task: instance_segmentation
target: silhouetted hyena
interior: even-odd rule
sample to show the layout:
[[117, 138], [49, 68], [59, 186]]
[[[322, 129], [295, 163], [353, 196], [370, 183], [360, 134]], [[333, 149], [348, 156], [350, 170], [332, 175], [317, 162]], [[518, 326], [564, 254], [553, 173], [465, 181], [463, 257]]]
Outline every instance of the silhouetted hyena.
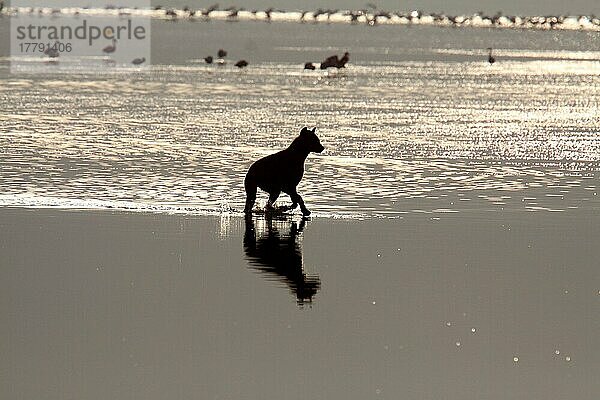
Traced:
[[287, 149], [265, 157], [255, 162], [249, 169], [244, 182], [247, 197], [244, 212], [250, 214], [256, 198], [257, 186], [269, 194], [267, 208], [271, 208], [281, 192], [288, 194], [293, 204], [288, 209], [294, 210], [299, 204], [303, 215], [307, 216], [311, 213], [305, 206], [303, 200], [296, 190], [297, 185], [301, 181], [304, 171], [304, 162], [310, 152], [321, 153], [324, 149], [315, 133], [316, 128], [310, 130], [305, 126], [298, 136]]

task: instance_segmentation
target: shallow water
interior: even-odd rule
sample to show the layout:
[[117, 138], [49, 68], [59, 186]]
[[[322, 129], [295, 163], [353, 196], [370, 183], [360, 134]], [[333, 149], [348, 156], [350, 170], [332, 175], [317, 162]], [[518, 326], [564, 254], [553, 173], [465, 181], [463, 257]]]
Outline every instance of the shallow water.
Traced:
[[2, 378], [0, 398], [95, 399], [235, 398], [420, 399], [562, 399], [595, 400], [600, 389], [596, 371], [600, 365], [599, 324], [600, 288], [597, 266], [600, 250], [593, 239], [600, 235], [597, 214], [582, 209], [560, 214], [511, 212], [495, 213], [465, 211], [433, 220], [424, 215], [409, 215], [401, 220], [337, 220], [318, 218], [311, 221], [266, 221], [258, 216], [248, 225], [240, 216], [155, 215], [140, 213], [12, 209], [3, 207], [0, 211], [0, 244], [3, 266], [0, 270], [0, 318], [5, 346], [0, 347]]
[[[287, 146], [303, 125], [316, 126], [326, 151], [307, 160], [307, 172], [298, 190], [316, 215], [346, 217], [399, 216], [412, 212], [454, 212], [466, 209], [550, 211], [598, 207], [598, 167], [600, 148], [598, 113], [600, 94], [597, 32], [530, 32], [505, 30], [350, 26], [273, 23], [181, 22], [154, 21], [152, 66], [131, 72], [100, 74], [10, 74], [7, 56], [0, 61], [0, 97], [3, 107], [0, 113], [0, 204], [9, 205], [90, 208], [118, 208], [191, 213], [241, 211], [244, 199], [242, 180], [251, 161]], [[351, 52], [351, 66], [341, 71], [302, 71], [302, 60], [319, 61], [328, 54], [345, 50]], [[219, 47], [228, 48], [231, 61], [245, 57], [252, 63], [246, 70], [202, 64], [201, 59]], [[494, 66], [486, 64], [485, 46], [498, 47]], [[200, 39], [184, 42], [188, 36]]]

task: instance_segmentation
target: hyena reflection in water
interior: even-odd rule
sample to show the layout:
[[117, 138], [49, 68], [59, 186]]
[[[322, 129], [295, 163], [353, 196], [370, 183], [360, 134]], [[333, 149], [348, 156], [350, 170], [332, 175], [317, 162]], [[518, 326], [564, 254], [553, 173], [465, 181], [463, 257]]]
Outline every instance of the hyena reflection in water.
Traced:
[[[264, 219], [265, 227], [257, 234], [252, 216], [247, 216], [244, 240], [244, 248], [247, 261], [251, 267], [284, 283], [288, 286], [297, 299], [297, 304], [302, 308], [306, 302], [310, 304], [320, 288], [320, 280], [318, 276], [304, 273], [301, 243], [299, 243], [299, 237], [305, 226], [306, 220], [301, 220], [299, 227], [295, 221], [274, 221], [269, 215]], [[276, 224], [285, 228], [289, 227], [289, 233], [279, 233]]]

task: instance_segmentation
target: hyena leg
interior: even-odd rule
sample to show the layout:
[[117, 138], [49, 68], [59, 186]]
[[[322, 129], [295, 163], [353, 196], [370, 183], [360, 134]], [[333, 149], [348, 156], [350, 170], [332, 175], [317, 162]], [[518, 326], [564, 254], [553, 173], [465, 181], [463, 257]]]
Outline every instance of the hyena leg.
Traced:
[[245, 231], [244, 238], [243, 242], [246, 254], [250, 256], [256, 256], [256, 235], [255, 231], [254, 222], [250, 214], [246, 214], [245, 221]]
[[244, 182], [246, 194], [246, 202], [245, 204], [244, 213], [249, 214], [251, 213], [255, 202], [257, 190], [257, 185], [253, 180], [246, 177]]
[[292, 204], [289, 206], [285, 207], [286, 210], [293, 210], [298, 206], [298, 202], [296, 201], [294, 195], [293, 197], [292, 193], [296, 193], [296, 189], [294, 188], [290, 188], [286, 187], [283, 189], [284, 193], [285, 193], [289, 195], [292, 201]]
[[296, 188], [295, 189], [294, 187], [292, 191], [291, 189], [289, 194], [293, 203], [292, 206], [294, 206], [294, 209], [296, 204], [299, 204], [303, 215], [306, 216], [310, 215], [311, 213], [306, 207], [303, 200], [301, 196], [297, 193]]
[[268, 209], [272, 209], [274, 208], [273, 206], [280, 194], [280, 192], [272, 192], [269, 194], [269, 198], [267, 202], [266, 208]]
[[293, 202], [292, 204], [286, 207], [286, 210], [294, 210], [298, 205], [298, 203], [297, 202]]

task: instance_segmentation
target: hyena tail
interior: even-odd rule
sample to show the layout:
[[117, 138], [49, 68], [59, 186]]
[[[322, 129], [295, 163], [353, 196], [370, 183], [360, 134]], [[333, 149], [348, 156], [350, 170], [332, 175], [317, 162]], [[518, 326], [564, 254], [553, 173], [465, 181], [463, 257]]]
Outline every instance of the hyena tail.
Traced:
[[246, 194], [246, 201], [244, 211], [244, 213], [249, 214], [251, 213], [255, 202], [257, 191], [257, 184], [254, 178], [249, 174], [245, 177], [244, 183]]

